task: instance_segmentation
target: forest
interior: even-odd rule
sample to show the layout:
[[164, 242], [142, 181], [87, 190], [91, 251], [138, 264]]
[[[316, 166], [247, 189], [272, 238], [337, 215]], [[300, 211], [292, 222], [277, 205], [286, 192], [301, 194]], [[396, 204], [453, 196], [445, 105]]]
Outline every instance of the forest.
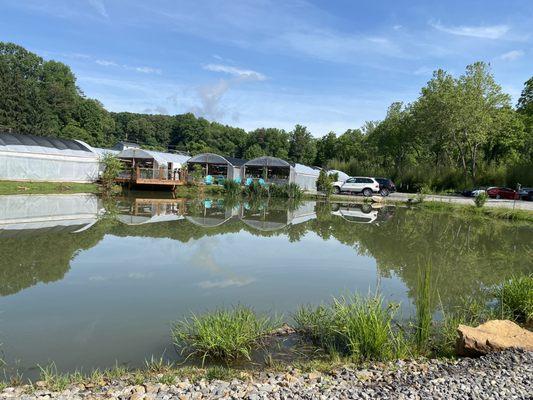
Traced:
[[456, 76], [438, 68], [413, 103], [396, 102], [390, 105], [383, 121], [366, 121], [362, 127], [350, 129], [344, 132], [330, 132], [319, 138], [299, 123], [290, 131], [273, 127], [262, 127], [249, 132], [242, 129], [207, 120], [189, 113], [174, 115], [143, 114], [126, 112], [108, 112], [98, 100], [88, 98], [76, 84], [76, 78], [69, 67], [61, 62], [46, 60], [14, 43], [0, 42], [0, 129], [29, 134], [78, 139], [96, 147], [109, 147], [122, 140], [140, 143], [143, 147], [167, 151], [186, 151], [192, 154], [211, 152], [247, 159], [263, 155], [272, 155], [294, 162], [343, 170], [351, 175], [388, 176], [392, 178], [402, 190], [416, 191], [424, 187], [436, 191], [456, 190], [473, 185], [480, 185], [533, 186], [533, 77], [526, 81], [516, 106], [495, 80], [488, 63], [478, 62], [468, 65], [462, 75]]

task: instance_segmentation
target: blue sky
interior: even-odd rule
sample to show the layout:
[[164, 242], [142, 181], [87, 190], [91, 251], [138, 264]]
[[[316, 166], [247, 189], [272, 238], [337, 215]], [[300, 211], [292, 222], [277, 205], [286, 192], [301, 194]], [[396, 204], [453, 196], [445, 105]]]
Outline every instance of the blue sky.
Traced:
[[249, 129], [266, 126], [290, 129], [298, 123], [308, 126], [316, 137], [333, 130], [340, 133], [349, 128], [358, 128], [365, 120], [382, 119], [389, 104], [394, 101], [412, 102], [435, 68], [442, 68], [457, 75], [462, 73], [466, 65], [478, 60], [490, 62], [497, 80], [516, 102], [525, 81], [533, 75], [533, 0], [437, 1], [358, 1], [354, 0], [322, 1], [287, 0], [176, 1], [150, 0], [0, 0], [0, 40], [15, 42], [48, 59], [55, 59], [70, 64], [78, 79], [78, 85], [87, 96], [99, 99], [108, 110], [176, 114], [190, 111], [209, 119]]

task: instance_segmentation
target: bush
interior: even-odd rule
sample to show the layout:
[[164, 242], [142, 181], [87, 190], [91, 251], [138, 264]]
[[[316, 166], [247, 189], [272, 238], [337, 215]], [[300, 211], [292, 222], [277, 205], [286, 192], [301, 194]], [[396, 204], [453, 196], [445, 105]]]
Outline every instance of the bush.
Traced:
[[[326, 196], [326, 197], [330, 197], [333, 192], [333, 185], [334, 179], [331, 175], [330, 177], [325, 170], [321, 170], [319, 174], [319, 176], [317, 180], [317, 189], [319, 192], [323, 192]], [[336, 175], [338, 176], [338, 172]]]
[[476, 207], [481, 208], [484, 206], [488, 199], [488, 196], [486, 192], [482, 192], [474, 198], [474, 202], [476, 206]]
[[297, 184], [293, 183], [281, 185], [275, 185], [273, 184], [269, 186], [268, 190], [270, 197], [281, 198], [300, 200], [303, 196], [303, 192]]
[[268, 189], [257, 181], [253, 181], [250, 185], [246, 186], [244, 192], [248, 197], [255, 198], [268, 197], [269, 193]]
[[181, 349], [181, 353], [189, 356], [199, 356], [204, 363], [207, 357], [223, 360], [227, 362], [242, 358], [250, 360], [252, 350], [262, 345], [262, 340], [279, 325], [268, 317], [258, 316], [254, 311], [246, 307], [238, 306], [231, 309], [221, 309], [214, 312], [198, 316], [194, 314], [188, 319], [177, 322], [172, 329], [174, 344]]
[[402, 334], [393, 331], [392, 322], [397, 306], [390, 304], [384, 307], [382, 296], [365, 298], [355, 295], [332, 300], [332, 304], [315, 308], [309, 307], [301, 307], [294, 316], [297, 329], [329, 353], [338, 353], [364, 360], [384, 360], [402, 357], [407, 353], [407, 346]]
[[533, 273], [532, 275], [526, 276], [514, 277], [505, 282], [495, 290], [495, 295], [497, 298], [499, 303], [499, 307], [505, 315], [518, 321], [528, 322], [529, 321], [533, 321]]
[[113, 155], [108, 153], [103, 156], [101, 160], [104, 167], [104, 170], [101, 177], [102, 186], [104, 193], [108, 194], [112, 192], [115, 185], [115, 181], [118, 176], [124, 167], [122, 163], [118, 158]]
[[236, 196], [240, 194], [242, 190], [241, 185], [233, 180], [226, 179], [223, 184], [223, 187], [227, 195], [232, 196]]

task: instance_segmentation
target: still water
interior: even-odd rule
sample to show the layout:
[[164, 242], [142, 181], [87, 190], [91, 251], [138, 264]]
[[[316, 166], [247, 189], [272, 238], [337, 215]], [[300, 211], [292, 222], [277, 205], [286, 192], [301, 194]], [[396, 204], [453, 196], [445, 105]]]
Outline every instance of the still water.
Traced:
[[496, 221], [460, 219], [451, 213], [438, 213], [391, 206], [375, 208], [369, 205], [327, 204], [306, 201], [298, 204], [267, 202], [231, 202], [220, 200], [193, 201], [180, 199], [146, 198], [147, 194], [105, 203], [92, 195], [0, 196], [0, 357], [23, 372], [31, 374], [37, 364], [44, 365], [54, 361], [60, 371], [111, 367], [118, 363], [139, 367], [150, 355], [176, 357], [170, 338], [170, 323], [189, 314], [237, 304], [250, 305], [260, 312], [283, 314], [288, 321], [298, 305], [320, 303], [349, 292], [372, 293], [378, 288], [387, 300], [401, 302], [401, 316], [408, 317], [414, 310], [413, 299], [416, 293], [418, 269], [431, 262], [434, 295], [445, 308], [454, 307], [462, 296], [473, 295], [513, 274], [533, 271], [533, 226]]

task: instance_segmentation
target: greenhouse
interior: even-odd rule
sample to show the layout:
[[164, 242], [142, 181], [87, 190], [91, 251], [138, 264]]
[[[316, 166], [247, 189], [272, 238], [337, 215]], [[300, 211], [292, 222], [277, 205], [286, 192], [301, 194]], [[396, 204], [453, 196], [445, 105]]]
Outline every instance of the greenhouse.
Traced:
[[82, 141], [2, 132], [0, 136], [0, 180], [25, 181], [77, 182], [83, 183], [96, 181], [99, 176], [99, 156], [91, 147]]
[[242, 166], [245, 164], [246, 160], [230, 157], [226, 157], [211, 153], [202, 153], [190, 158], [187, 162], [189, 175], [191, 175], [198, 164], [202, 169], [202, 177], [212, 176], [216, 182], [227, 179], [230, 180], [234, 180], [240, 182], [242, 178]]
[[118, 153], [117, 157], [123, 161], [129, 167], [121, 174], [120, 178], [125, 179], [129, 179], [130, 171], [135, 171], [137, 181], [143, 180], [175, 182], [183, 180], [184, 171], [183, 167], [190, 157], [186, 155], [154, 151], [137, 148], [129, 147]]
[[302, 190], [309, 191], [316, 191], [316, 182], [319, 175], [319, 171], [310, 167], [300, 164], [292, 164], [284, 160], [275, 157], [267, 156], [263, 156], [251, 160], [245, 163], [243, 167], [243, 176], [248, 183], [251, 180], [262, 180], [267, 184], [272, 184], [281, 185], [291, 183], [296, 183]]

